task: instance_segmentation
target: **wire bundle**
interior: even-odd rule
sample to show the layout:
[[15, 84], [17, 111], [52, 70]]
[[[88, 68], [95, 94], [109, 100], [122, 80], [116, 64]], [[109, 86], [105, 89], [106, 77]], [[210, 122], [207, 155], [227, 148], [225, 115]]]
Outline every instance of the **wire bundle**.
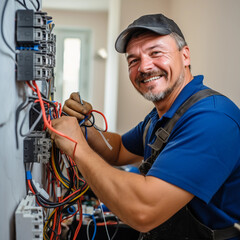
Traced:
[[[74, 162], [65, 155], [60, 153], [55, 147], [53, 147], [51, 160], [47, 165], [46, 163], [47, 179], [46, 186], [48, 195], [52, 196], [50, 200], [46, 197], [38, 190], [33, 181], [29, 169], [27, 172], [27, 180], [29, 188], [34, 195], [36, 196], [36, 200], [39, 205], [45, 208], [47, 212], [51, 211], [45, 223], [44, 228], [44, 239], [60, 239], [61, 231], [61, 223], [65, 220], [69, 218], [74, 216], [77, 212], [70, 214], [66, 214], [68, 209], [76, 203], [78, 207], [79, 216], [81, 216], [81, 198], [86, 192], [89, 188], [87, 184], [84, 180], [80, 178], [79, 173]], [[63, 171], [64, 169], [67, 175], [64, 175]], [[78, 232], [77, 230], [75, 234], [77, 236]], [[79, 225], [81, 225], [81, 221], [79, 221]]]
[[[59, 240], [62, 232], [62, 225], [68, 218], [76, 218], [77, 213], [79, 217], [78, 225], [73, 236], [73, 240], [77, 238], [80, 229], [82, 224], [82, 206], [81, 202], [84, 198], [84, 195], [89, 188], [84, 179], [82, 179], [74, 161], [68, 156], [60, 152], [60, 150], [53, 144], [52, 148], [51, 161], [45, 164], [46, 172], [46, 181], [45, 185], [46, 191], [38, 187], [32, 179], [31, 172], [31, 163], [26, 163], [26, 173], [28, 186], [30, 190], [36, 197], [36, 202], [45, 209], [46, 217], [44, 228], [44, 240]], [[23, 122], [20, 129], [22, 136], [26, 136], [32, 132], [39, 121], [43, 119], [44, 124], [43, 131], [47, 128], [75, 143], [73, 155], [74, 156], [77, 144], [76, 141], [56, 130], [51, 125], [51, 120], [55, 118], [59, 118], [62, 114], [61, 104], [46, 99], [41, 93], [35, 81], [26, 82], [33, 92], [33, 96], [26, 98], [24, 102], [17, 108], [17, 116], [18, 116], [20, 112], [30, 104], [32, 109], [39, 115], [27, 133], [23, 134], [22, 131]], [[107, 131], [107, 123], [105, 117], [100, 111], [92, 110], [85, 118], [84, 120], [80, 121], [79, 125], [85, 127], [85, 133], [87, 137], [87, 127], [94, 127], [99, 131], [101, 130], [95, 125], [95, 121], [93, 113], [95, 112], [103, 116], [105, 123], [105, 131]], [[96, 233], [96, 228], [95, 230], [91, 240], [94, 240]], [[94, 217], [92, 217], [92, 221], [88, 222], [90, 226], [93, 221], [95, 225]], [[72, 212], [68, 209], [77, 209], [76, 211]], [[89, 125], [84, 122], [88, 120], [91, 124]], [[18, 117], [16, 117], [16, 122], [17, 124]], [[89, 227], [86, 230], [89, 232]]]

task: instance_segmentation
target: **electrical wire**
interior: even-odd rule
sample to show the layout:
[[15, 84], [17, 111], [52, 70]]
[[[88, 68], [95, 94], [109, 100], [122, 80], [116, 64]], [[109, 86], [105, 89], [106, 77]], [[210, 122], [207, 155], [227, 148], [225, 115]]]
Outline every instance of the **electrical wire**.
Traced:
[[31, 3], [34, 7], [36, 11], [39, 11], [40, 7], [40, 4], [38, 0], [36, 0], [37, 6], [36, 6], [32, 0], [30, 0]]
[[77, 237], [81, 227], [82, 223], [82, 218], [83, 220], [82, 215], [82, 211], [81, 200], [79, 200], [78, 204], [79, 212], [79, 216], [80, 220], [79, 218], [79, 223], [75, 231], [73, 238], [73, 240], [76, 240]]
[[77, 145], [77, 142], [71, 138], [64, 134], [56, 130], [49, 124], [47, 119], [46, 116], [45, 110], [42, 99], [39, 89], [35, 81], [33, 81], [33, 85], [34, 85], [37, 92], [37, 94], [39, 98], [40, 104], [43, 114], [43, 118], [44, 122], [49, 129], [59, 135], [66, 138], [67, 139], [71, 141], [75, 144], [73, 152], [73, 157], [75, 154], [76, 149]]
[[97, 110], [89, 110], [91, 111], [87, 114], [89, 115], [93, 112], [95, 112], [99, 114], [103, 117], [105, 124], [105, 129], [103, 130], [99, 128], [95, 125], [94, 126], [97, 130], [105, 132], [107, 132], [108, 128], [108, 126], [106, 118], [104, 114]]
[[42, 117], [42, 112], [39, 112], [39, 114], [37, 118], [32, 125], [30, 129], [29, 129], [27, 133], [22, 133], [22, 129], [25, 121], [28, 115], [27, 114], [25, 115], [21, 125], [20, 128], [20, 135], [23, 137], [25, 137], [31, 134], [36, 127], [37, 125], [40, 121]]
[[113, 148], [107, 140], [101, 131], [98, 130], [98, 131], [100, 134], [105, 143], [110, 150], [114, 149]]
[[27, 98], [23, 101], [25, 102], [23, 102], [17, 107], [15, 115], [15, 132], [16, 146], [17, 150], [19, 148], [18, 137], [18, 125], [19, 115], [22, 110], [29, 104], [28, 98]]
[[[27, 164], [26, 171], [28, 187], [36, 197], [36, 202], [45, 209], [49, 213], [44, 225], [44, 240], [56, 240], [60, 239], [61, 231], [61, 222], [70, 217], [76, 216], [76, 213], [67, 213], [70, 215], [66, 215], [66, 209], [77, 203], [79, 214], [79, 222], [75, 231], [73, 238], [75, 240], [77, 237], [82, 224], [82, 214], [81, 197], [85, 194], [89, 187], [85, 181], [79, 177], [79, 171], [77, 168], [76, 164], [70, 157], [63, 154], [56, 148], [54, 142], [52, 148], [51, 161], [46, 164], [47, 168], [47, 192], [50, 193], [50, 185], [52, 194], [51, 201], [43, 195], [42, 191], [37, 188], [34, 183], [31, 176], [30, 164]], [[27, 98], [18, 108], [18, 116], [20, 111], [30, 104], [32, 109], [38, 114], [36, 119], [29, 130], [28, 134], [34, 129], [41, 118], [42, 118], [45, 126], [57, 134], [75, 143], [73, 154], [74, 157], [77, 144], [77, 142], [69, 137], [60, 132], [59, 132], [52, 127], [50, 117], [52, 119], [60, 117], [62, 113], [61, 104], [51, 101], [43, 96], [34, 80], [31, 85], [30, 81], [27, 83], [33, 92], [37, 94]], [[85, 128], [85, 135], [87, 139], [87, 127], [95, 127], [95, 119], [93, 113], [95, 112], [103, 116], [105, 123], [105, 131], [107, 131], [107, 124], [105, 116], [100, 112], [92, 109], [80, 125]], [[102, 208], [103, 217], [108, 239], [110, 239], [104, 214]], [[64, 195], [60, 194], [56, 189], [56, 183], [57, 185], [57, 189], [64, 188]], [[92, 238], [94, 240], [96, 233], [96, 223], [94, 223], [94, 232]], [[84, 125], [87, 120], [91, 123], [91, 126]], [[118, 228], [117, 227], [112, 238], [113, 239], [116, 234]], [[20, 130], [22, 129], [23, 123], [26, 118], [23, 119]], [[63, 175], [63, 166], [66, 171]], [[40, 104], [40, 110], [36, 109]], [[24, 136], [24, 135], [21, 131], [21, 135]], [[50, 214], [50, 209], [53, 209]]]
[[117, 220], [117, 224], [116, 229], [114, 233], [111, 238], [111, 240], [114, 240], [115, 236], [116, 236], [119, 229], [119, 224], [120, 226], [119, 220], [117, 216], [115, 216], [116, 220]]
[[105, 217], [102, 205], [101, 206], [100, 199], [99, 201], [98, 199], [99, 203], [101, 209], [102, 215], [104, 222], [105, 227], [107, 236], [108, 238], [108, 240], [111, 240], [109, 234], [107, 226]]
[[96, 235], [97, 227], [96, 220], [94, 216], [95, 215], [87, 214], [82, 214], [88, 216], [92, 218], [88, 223], [86, 231], [87, 233], [87, 239], [90, 240], [89, 231], [90, 226], [93, 221], [94, 224], [94, 230], [93, 235], [91, 239], [94, 240], [94, 239]]
[[26, 9], [28, 8], [23, 4], [23, 3], [18, 0], [15, 1], [17, 2]]

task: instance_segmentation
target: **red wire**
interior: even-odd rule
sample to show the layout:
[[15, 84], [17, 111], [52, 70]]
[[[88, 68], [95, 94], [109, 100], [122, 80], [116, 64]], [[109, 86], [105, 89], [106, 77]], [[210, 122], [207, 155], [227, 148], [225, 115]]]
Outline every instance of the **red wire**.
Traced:
[[74, 149], [73, 152], [73, 157], [75, 154], [76, 149], [77, 145], [77, 142], [71, 138], [64, 134], [54, 129], [48, 122], [46, 116], [46, 114], [43, 102], [41, 95], [41, 94], [37, 85], [35, 81], [33, 81], [33, 85], [35, 86], [39, 100], [43, 115], [43, 119], [46, 126], [48, 128], [52, 131], [61, 136], [66, 138], [74, 143], [75, 143]]
[[99, 114], [103, 117], [105, 124], [105, 128], [104, 132], [106, 132], [108, 130], [108, 126], [107, 121], [105, 115], [101, 112], [97, 110], [89, 110], [91, 111], [87, 114], [89, 115], [93, 112], [95, 112]]
[[54, 218], [53, 222], [52, 231], [51, 235], [50, 240], [52, 240], [54, 236], [56, 223], [57, 217], [57, 209], [54, 214]]
[[61, 232], [61, 228], [62, 216], [62, 208], [61, 206], [60, 211], [59, 221], [58, 228], [58, 234], [57, 239], [60, 239]]
[[33, 92], [36, 92], [36, 88], [35, 90], [32, 85], [27, 81], [26, 80], [26, 84], [31, 88]]
[[[36, 194], [35, 191], [34, 191], [32, 186], [31, 183], [30, 179], [27, 180], [27, 181], [29, 188], [34, 195]], [[39, 206], [41, 206], [41, 205], [38, 201], [36, 197], [36, 201]]]
[[74, 161], [69, 157], [70, 161], [70, 163], [74, 172], [74, 177], [77, 177], [78, 179], [79, 180], [84, 183], [85, 183], [85, 181], [79, 177], [76, 171], [75, 167], [76, 165]]
[[35, 195], [35, 192], [32, 187], [30, 179], [27, 180], [29, 188], [34, 195]]
[[[118, 223], [117, 222], [109, 221], [107, 223], [106, 221], [106, 225], [117, 225]], [[105, 222], [101, 223], [97, 223], [97, 226], [104, 226], [105, 225]]]
[[75, 231], [75, 233], [73, 239], [74, 240], [76, 240], [77, 237], [81, 227], [82, 223], [82, 211], [81, 200], [79, 200], [78, 203], [79, 215], [79, 219], [80, 217], [78, 225]]
[[70, 215], [67, 217], [63, 219], [62, 219], [61, 223], [62, 222], [76, 215], [79, 210], [79, 206], [78, 208], [75, 213], [74, 213], [71, 215]]

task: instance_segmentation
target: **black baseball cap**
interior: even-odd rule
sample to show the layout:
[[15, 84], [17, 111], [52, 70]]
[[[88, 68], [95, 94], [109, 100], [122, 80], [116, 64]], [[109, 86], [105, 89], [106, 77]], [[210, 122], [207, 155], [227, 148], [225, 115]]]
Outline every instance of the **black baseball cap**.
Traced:
[[173, 32], [177, 34], [185, 40], [185, 39], [180, 29], [176, 23], [171, 19], [168, 18], [162, 14], [152, 14], [150, 15], [146, 15], [142, 16], [136, 20], [131, 24], [122, 32], [120, 34], [117, 39], [115, 43], [115, 49], [120, 53], [125, 53], [128, 42], [130, 39], [132, 35], [136, 30], [143, 29], [149, 30], [160, 35], [167, 35]]

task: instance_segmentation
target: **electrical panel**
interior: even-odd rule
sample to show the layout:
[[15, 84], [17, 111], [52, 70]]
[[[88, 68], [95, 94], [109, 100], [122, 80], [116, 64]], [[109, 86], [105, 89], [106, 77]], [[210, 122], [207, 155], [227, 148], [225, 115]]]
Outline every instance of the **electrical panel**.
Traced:
[[16, 13], [16, 47], [18, 51], [16, 58], [17, 60], [17, 75], [16, 77], [17, 81], [45, 80], [50, 79], [54, 77], [55, 58], [56, 48], [56, 35], [52, 31], [52, 18], [43, 12], [35, 12], [32, 10], [18, 10]]
[[[16, 239], [21, 240], [31, 239], [35, 240], [44, 238], [44, 224], [46, 220], [45, 214], [47, 216], [46, 210], [36, 202], [36, 193], [43, 197], [46, 202], [48, 199], [47, 194], [44, 189], [39, 186], [32, 178], [30, 169], [33, 163], [42, 164], [45, 172], [46, 166], [51, 161], [52, 142], [49, 135], [46, 131], [46, 128], [43, 117], [43, 110], [40, 101], [43, 104], [46, 118], [50, 121], [51, 117], [58, 111], [57, 105], [53, 103], [54, 81], [54, 73], [56, 49], [56, 36], [53, 32], [53, 28], [52, 17], [43, 12], [26, 9], [26, 10], [16, 10], [15, 38], [16, 42], [16, 81], [20, 81], [26, 83], [27, 101], [19, 105], [18, 114], [24, 109], [28, 108], [28, 118], [24, 118], [24, 122], [28, 119], [29, 132], [24, 135], [21, 128], [15, 135], [19, 134], [23, 137], [23, 157], [26, 170], [26, 178], [28, 183], [28, 187], [32, 193], [28, 194], [20, 203], [15, 213]], [[37, 95], [37, 85], [39, 88], [40, 96]], [[35, 85], [35, 81], [39, 83]], [[24, 126], [22, 122], [21, 127]], [[42, 181], [44, 185], [45, 180]], [[50, 117], [51, 110], [52, 112]]]

